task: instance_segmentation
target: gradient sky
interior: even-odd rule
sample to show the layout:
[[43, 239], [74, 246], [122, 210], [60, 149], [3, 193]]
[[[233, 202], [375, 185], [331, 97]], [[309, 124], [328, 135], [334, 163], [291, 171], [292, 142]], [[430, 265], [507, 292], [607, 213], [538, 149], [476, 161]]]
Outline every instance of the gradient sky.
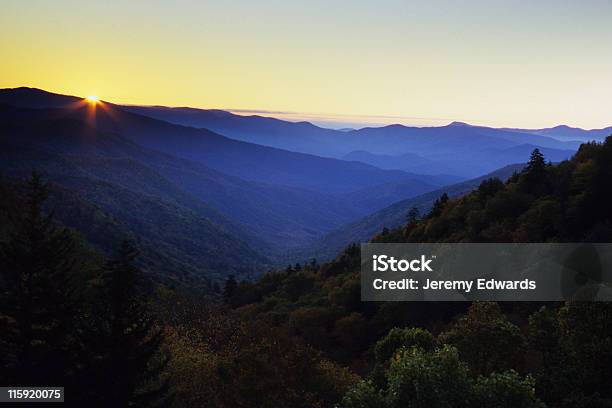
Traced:
[[265, 1], [31, 1], [4, 1], [0, 5], [0, 87], [33, 86], [52, 91], [84, 96], [93, 94], [112, 102], [288, 112], [269, 116], [313, 119], [318, 122], [367, 123], [442, 124], [454, 120], [494, 126], [543, 127], [562, 123], [588, 128], [612, 126], [612, 0], [569, 1], [453, 1]]

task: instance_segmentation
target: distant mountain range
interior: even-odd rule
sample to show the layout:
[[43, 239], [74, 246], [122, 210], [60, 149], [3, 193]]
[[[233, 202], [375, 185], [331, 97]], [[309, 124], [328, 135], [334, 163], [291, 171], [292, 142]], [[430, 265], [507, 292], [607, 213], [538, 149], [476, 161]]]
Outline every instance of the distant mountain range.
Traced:
[[525, 162], [532, 150], [538, 146], [549, 160], [559, 161], [571, 156], [579, 142], [563, 141], [532, 131], [495, 129], [456, 123], [441, 127], [417, 128], [398, 125], [342, 131], [326, 129], [305, 122], [295, 123], [258, 116], [240, 116], [225, 111], [182, 108], [123, 106], [102, 102], [94, 105], [78, 97], [55, 94], [32, 88], [0, 89], [0, 172], [11, 178], [23, 178], [33, 169], [39, 170], [53, 183], [54, 201], [62, 222], [80, 231], [92, 244], [108, 250], [113, 237], [127, 235], [137, 240], [149, 269], [159, 274], [173, 275], [173, 279], [193, 281], [201, 277], [220, 279], [231, 273], [244, 277], [252, 276], [271, 266], [313, 255], [331, 256], [349, 242], [366, 239], [383, 226], [395, 226], [410, 205], [426, 208], [443, 190], [456, 195], [470, 190], [480, 178], [463, 182], [512, 163]]
[[[498, 129], [456, 122], [440, 127], [411, 127], [400, 125], [392, 125], [375, 128], [332, 130], [319, 127], [307, 122], [291, 122], [260, 116], [243, 116], [224, 111], [187, 108], [173, 108], [158, 106], [123, 106], [127, 110], [177, 124], [209, 129], [235, 139], [279, 148], [322, 156], [355, 160], [380, 167], [382, 162], [385, 169], [399, 169], [428, 175], [450, 174], [466, 178], [474, 177], [508, 164], [523, 161], [522, 150], [536, 146], [548, 149], [547, 153], [553, 161], [569, 158], [583, 140], [600, 139], [607, 130], [587, 131], [575, 128], [576, 134], [582, 131], [581, 137], [569, 138], [562, 135], [562, 127], [538, 130]], [[508, 150], [525, 144], [524, 149]], [[359, 154], [366, 151], [368, 157]]]
[[[6, 175], [23, 179], [32, 169], [40, 170], [72, 199], [91, 210], [79, 209], [84, 213], [96, 209], [100, 219], [111, 219], [118, 223], [115, 230], [139, 238], [146, 252], [159, 259], [148, 259], [156, 269], [177, 269], [168, 265], [182, 265], [180, 269], [209, 275], [233, 273], [248, 276], [283, 257], [285, 252], [313, 241], [325, 233], [402, 197], [414, 196], [439, 187], [449, 180], [444, 177], [421, 176], [398, 171], [386, 171], [368, 165], [286, 151], [232, 140], [209, 131], [180, 126], [123, 111], [120, 107], [105, 102], [94, 109], [80, 98], [56, 95], [33, 89], [0, 90], [0, 170]], [[377, 189], [380, 200], [356, 200], [355, 193], [365, 192], [385, 185], [383, 192]], [[70, 226], [82, 226], [82, 219], [66, 217], [63, 221]], [[92, 232], [88, 237], [92, 243], [102, 242]]]
[[582, 142], [597, 141], [601, 142], [608, 136], [612, 134], [612, 126], [600, 129], [595, 129], [587, 130], [579, 128], [571, 127], [564, 125], [560, 125], [551, 128], [535, 129], [504, 129], [507, 130], [550, 137], [563, 141], [578, 141]]

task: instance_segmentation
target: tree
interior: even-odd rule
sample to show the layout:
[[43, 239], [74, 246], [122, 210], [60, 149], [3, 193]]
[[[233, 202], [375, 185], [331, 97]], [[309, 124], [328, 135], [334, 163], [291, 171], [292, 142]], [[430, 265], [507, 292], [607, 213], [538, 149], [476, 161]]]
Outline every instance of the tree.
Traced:
[[408, 224], [411, 225], [416, 224], [420, 216], [420, 213], [417, 207], [413, 206], [409, 211], [407, 217]]
[[437, 217], [441, 215], [444, 208], [448, 202], [449, 201], [449, 197], [447, 193], [445, 192], [437, 199], [436, 199], [430, 212], [428, 216], [428, 218], [432, 218]]
[[386, 381], [382, 387], [372, 380], [362, 381], [350, 389], [345, 395], [339, 406], [343, 408], [372, 408], [376, 407], [393, 408], [479, 408], [483, 407], [500, 408], [544, 408], [545, 406], [535, 395], [535, 384], [532, 378], [528, 376], [524, 378], [512, 370], [474, 378], [467, 365], [460, 358], [456, 348], [446, 345], [431, 351], [427, 351], [420, 347], [402, 348], [394, 355], [386, 372]]
[[229, 275], [225, 283], [224, 289], [223, 292], [223, 297], [226, 303], [230, 303], [229, 302], [235, 293], [238, 285], [234, 275]]
[[523, 185], [527, 192], [536, 193], [541, 193], [541, 187], [546, 178], [546, 167], [547, 167], [545, 159], [543, 155], [538, 148], [535, 148], [531, 154], [530, 159], [525, 169], [523, 179]]
[[75, 279], [78, 270], [75, 259], [76, 242], [68, 230], [58, 228], [54, 225], [52, 215], [43, 216], [43, 205], [48, 195], [47, 185], [43, 182], [39, 174], [33, 172], [27, 186], [24, 214], [16, 214], [15, 230], [8, 241], [0, 246], [0, 322], [2, 334], [0, 344], [3, 363], [2, 384], [40, 386], [62, 383], [67, 385], [77, 377], [75, 356], [79, 354], [80, 346], [78, 337], [79, 317], [77, 289]]
[[503, 314], [497, 304], [492, 302], [474, 302], [470, 308], [467, 314], [461, 317], [450, 329], [439, 336], [439, 342], [452, 345], [458, 349], [461, 357], [476, 374], [486, 374], [513, 369], [522, 369], [526, 342], [518, 327], [510, 322]]
[[495, 195], [499, 191], [504, 190], [504, 184], [499, 178], [493, 177], [495, 178], [490, 178], [482, 181], [478, 188], [478, 195], [480, 199], [484, 200]]
[[376, 361], [378, 363], [383, 363], [389, 360], [397, 350], [403, 347], [407, 348], [418, 347], [428, 351], [432, 351], [437, 344], [436, 338], [427, 330], [419, 328], [392, 328], [386, 336], [377, 342], [374, 349]]
[[358, 383], [347, 392], [343, 398], [339, 406], [341, 408], [386, 408], [390, 406], [387, 403], [386, 398], [383, 392], [377, 388], [373, 382], [368, 380], [363, 380]]
[[482, 376], [478, 378], [474, 386], [472, 406], [477, 407], [500, 408], [508, 407], [517, 408], [546, 408], [545, 404], [538, 400], [535, 394], [535, 382], [533, 378], [529, 376], [522, 378], [519, 374], [512, 370], [506, 372], [494, 373], [487, 377]]
[[140, 270], [133, 264], [138, 252], [129, 241], [123, 241], [115, 258], [108, 262], [101, 280], [101, 302], [98, 312], [99, 317], [94, 330], [95, 338], [91, 339], [94, 352], [94, 358], [92, 374], [96, 396], [92, 399], [92, 403], [102, 407], [124, 407], [133, 406], [146, 407], [163, 405], [167, 392], [167, 384], [159, 378], [166, 360], [160, 350], [163, 338], [161, 330], [155, 327], [155, 321], [148, 309], [141, 284]]
[[544, 156], [538, 148], [535, 148], [530, 155], [530, 159], [527, 165], [526, 169], [527, 173], [540, 174], [544, 174], [546, 167], [546, 162]]
[[431, 352], [427, 352], [419, 348], [403, 349], [392, 359], [388, 374], [388, 387], [387, 391], [389, 406], [395, 408], [430, 407], [434, 408], [439, 407], [469, 407], [472, 384], [471, 376], [467, 365], [460, 360], [457, 352], [453, 347], [445, 347]]

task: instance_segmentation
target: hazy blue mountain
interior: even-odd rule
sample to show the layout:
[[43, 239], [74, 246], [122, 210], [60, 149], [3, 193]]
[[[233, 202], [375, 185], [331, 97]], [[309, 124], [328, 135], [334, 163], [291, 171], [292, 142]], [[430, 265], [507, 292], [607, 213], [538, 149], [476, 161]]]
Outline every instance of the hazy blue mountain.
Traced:
[[513, 164], [480, 177], [444, 187], [415, 197], [396, 202], [381, 210], [375, 212], [363, 218], [334, 230], [313, 245], [299, 252], [296, 256], [306, 259], [313, 257], [324, 260], [334, 258], [343, 248], [352, 243], [368, 242], [370, 238], [379, 233], [386, 227], [393, 228], [406, 223], [408, 212], [412, 207], [418, 207], [420, 214], [426, 214], [431, 208], [435, 200], [439, 198], [443, 193], [447, 193], [450, 197], [460, 196], [468, 193], [480, 185], [483, 180], [494, 177], [506, 180], [515, 172], [521, 171], [525, 164]]
[[174, 108], [159, 106], [122, 106], [125, 110], [173, 123], [188, 126], [208, 129], [234, 139], [298, 152], [313, 154], [325, 157], [341, 157], [343, 153], [342, 143], [345, 138], [340, 131], [322, 128], [307, 122], [292, 122], [256, 115], [247, 116], [234, 114], [226, 111], [213, 109], [209, 110], [183, 107]]
[[[394, 169], [412, 172], [419, 170], [426, 174], [434, 174], [438, 172], [446, 174], [480, 174], [488, 172], [492, 168], [499, 168], [527, 157], [536, 147], [540, 149], [547, 159], [556, 162], [568, 159], [576, 152], [571, 149], [558, 149], [539, 146], [532, 144], [516, 144], [509, 147], [498, 148], [474, 149], [471, 155], [472, 161], [466, 163], [462, 156], [455, 156], [449, 152], [442, 154], [432, 154], [436, 159], [429, 159], [410, 153], [395, 156], [391, 155], [375, 154], [363, 151], [356, 151], [344, 156], [344, 160], [352, 160], [370, 164], [385, 169]], [[451, 176], [447, 176], [448, 184], [460, 181], [462, 177], [456, 177], [454, 181]]]
[[438, 189], [442, 185], [452, 185], [463, 179], [450, 176], [439, 176], [445, 181], [442, 183], [431, 184], [433, 183], [425, 177], [414, 176], [414, 179], [409, 179], [404, 182], [397, 182], [378, 185], [372, 187], [368, 187], [352, 192], [344, 194], [344, 198], [348, 199], [352, 204], [364, 210], [368, 214], [383, 208], [397, 201], [423, 194], [424, 193]]
[[521, 144], [509, 148], [501, 149], [492, 149], [483, 151], [484, 155], [488, 153], [492, 157], [491, 162], [493, 164], [497, 164], [501, 167], [510, 160], [512, 160], [518, 157], [529, 157], [530, 153], [536, 148], [540, 150], [547, 160], [553, 162], [557, 162], [569, 159], [575, 154], [575, 151], [567, 149], [566, 150], [543, 147], [531, 144]]
[[[27, 121], [27, 110], [7, 108], [0, 110], [2, 129], [1, 135], [3, 160], [2, 167], [9, 174], [26, 175], [33, 167], [43, 170], [53, 177], [80, 177], [92, 180], [101, 180], [131, 191], [158, 197], [163, 200], [188, 208], [255, 245], [266, 243], [270, 246], [297, 245], [349, 220], [361, 213], [346, 206], [346, 201], [331, 195], [249, 182], [211, 170], [202, 165], [184, 160], [143, 148], [112, 133], [97, 131], [84, 123], [73, 119], [59, 119], [41, 120], [42, 111], [36, 110], [38, 121]], [[28, 123], [8, 125], [7, 120], [14, 120], [25, 115], [24, 120]]]
[[525, 133], [529, 133], [549, 137], [563, 141], [578, 141], [582, 142], [595, 141], [603, 141], [608, 136], [612, 134], [612, 126], [599, 129], [592, 129], [588, 130], [564, 125], [559, 125], [551, 128], [535, 129], [507, 129], [507, 130]]
[[[418, 206], [425, 207], [437, 197], [440, 188], [468, 175], [480, 175], [508, 164], [524, 160], [534, 147], [539, 147], [548, 159], [558, 161], [570, 156], [575, 145], [538, 135], [454, 123], [448, 126], [417, 128], [398, 125], [345, 131], [323, 129], [307, 123], [295, 123], [260, 117], [243, 117], [225, 112], [153, 107], [129, 109], [108, 103], [98, 104], [95, 110], [80, 98], [54, 94], [31, 88], [0, 90], [0, 110], [2, 169], [22, 176], [35, 167], [43, 170], [66, 188], [77, 193], [123, 223], [128, 231], [138, 231], [146, 239], [156, 233], [153, 216], [141, 226], [138, 208], [149, 208], [148, 214], [158, 213], [166, 219], [200, 226], [197, 240], [188, 244], [181, 240], [190, 234], [187, 226], [172, 233], [174, 249], [164, 250], [169, 253], [184, 245], [195, 252], [199, 238], [213, 247], [217, 241], [207, 235], [221, 237], [218, 242], [231, 242], [230, 248], [242, 246], [264, 265], [269, 258], [277, 259], [318, 243], [329, 255], [354, 238], [367, 237], [396, 217], [406, 217], [392, 211], [397, 202], [419, 196]], [[317, 138], [324, 138], [328, 146], [343, 152], [350, 161], [319, 157], [231, 139], [209, 130], [175, 124], [151, 117], [162, 112], [166, 119], [199, 126], [204, 117], [211, 123], [225, 123], [229, 132], [241, 128], [247, 136], [250, 124], [257, 137], [274, 127], [276, 140], [301, 139], [305, 146], [312, 146]], [[474, 187], [475, 180], [445, 188], [451, 194], [459, 194]], [[200, 262], [196, 253], [185, 253], [190, 262]], [[121, 192], [119, 197], [112, 197], [112, 190]]]
[[[145, 115], [175, 123], [210, 129], [232, 138], [290, 150], [362, 162], [386, 169], [399, 169], [419, 174], [451, 174], [465, 178], [477, 176], [508, 164], [523, 160], [525, 156], [512, 156], [506, 149], [521, 145], [532, 145], [544, 148], [575, 151], [580, 143], [573, 141], [561, 141], [536, 132], [511, 129], [498, 129], [457, 122], [438, 127], [412, 127], [400, 125], [392, 125], [380, 127], [368, 127], [356, 130], [336, 130], [324, 129], [306, 122], [295, 123], [258, 116], [242, 116], [223, 111], [186, 108], [172, 108], [155, 106], [143, 107], [130, 106], [125, 109]], [[363, 152], [373, 156], [365, 157]]]
[[525, 157], [520, 150], [513, 156], [511, 148], [523, 145], [536, 146], [542, 148], [559, 150], [560, 155], [575, 151], [580, 143], [574, 142], [563, 142], [547, 137], [484, 127], [474, 126], [461, 123], [453, 123], [447, 126], [418, 128], [395, 125], [378, 128], [365, 128], [350, 133], [362, 139], [363, 150], [373, 154], [397, 156], [404, 151], [430, 161], [441, 164], [433, 169], [452, 171], [452, 174], [464, 177], [476, 177], [506, 165], [522, 161]]
[[[198, 256], [215, 252], [204, 249], [216, 242], [237, 242], [225, 246], [235, 249], [238, 242], [246, 248], [236, 251], [253, 259], [251, 267], [258, 268], [266, 262], [260, 254], [273, 259], [281, 259], [285, 252], [307, 245], [328, 232], [384, 206], [391, 200], [413, 196], [439, 187], [443, 183], [432, 177], [404, 176], [398, 190], [386, 186], [368, 203], [348, 193], [338, 194], [243, 180], [211, 169], [200, 163], [180, 158], [143, 147], [116, 133], [101, 131], [59, 108], [47, 109], [22, 109], [2, 104], [0, 108], [0, 170], [11, 176], [24, 177], [34, 168], [42, 171], [53, 181], [94, 203], [145, 242], [151, 242], [150, 247], [159, 246], [164, 253], [185, 253], [173, 259], [198, 264], [202, 270], [211, 270]], [[155, 214], [180, 225], [168, 236], [158, 234]], [[186, 246], [185, 241], [194, 225], [202, 225], [202, 229], [193, 231], [193, 242]], [[147, 219], [141, 218], [144, 208], [150, 208]], [[198, 240], [204, 240], [201, 248], [196, 247]], [[230, 261], [228, 273], [235, 271]]]
[[[452, 166], [454, 165], [428, 159], [412, 153], [405, 153], [400, 155], [380, 154], [376, 154], [365, 151], [353, 151], [344, 156], [343, 159], [349, 161], [357, 161], [375, 166], [384, 169], [392, 169], [403, 170], [409, 172], [416, 172], [420, 171], [424, 174], [437, 174], [442, 176], [452, 174], [461, 174], [462, 170], [461, 166]], [[449, 184], [460, 181], [462, 177], [456, 176], [448, 176]]]

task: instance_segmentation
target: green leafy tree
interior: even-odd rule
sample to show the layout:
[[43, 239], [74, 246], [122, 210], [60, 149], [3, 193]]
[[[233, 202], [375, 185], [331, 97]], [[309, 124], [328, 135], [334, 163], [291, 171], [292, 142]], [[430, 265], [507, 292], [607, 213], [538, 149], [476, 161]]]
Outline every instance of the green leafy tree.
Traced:
[[501, 408], [544, 408], [545, 406], [535, 395], [535, 383], [531, 377], [521, 377], [514, 371], [501, 372], [479, 377], [475, 379], [467, 364], [460, 360], [458, 351], [452, 346], [445, 345], [432, 351], [427, 351], [420, 347], [402, 348], [392, 357], [390, 366], [386, 371], [387, 380], [382, 387], [370, 380], [360, 382], [349, 390], [345, 395], [339, 406], [343, 408], [367, 408], [374, 407], [397, 408], [480, 408], [484, 407]]
[[345, 394], [339, 406], [341, 408], [387, 408], [389, 405], [383, 392], [371, 381], [367, 380], [363, 380], [358, 383]]
[[433, 352], [427, 352], [419, 348], [403, 349], [392, 359], [388, 374], [388, 387], [387, 391], [389, 406], [394, 408], [429, 407], [453, 407], [458, 408], [470, 406], [470, 402], [472, 382], [468, 366], [460, 360], [457, 350], [451, 347], [446, 346]]
[[467, 314], [463, 316], [447, 331], [440, 335], [439, 342], [452, 345], [458, 349], [462, 358], [476, 374], [487, 374], [497, 371], [504, 371], [510, 369], [522, 369], [525, 350], [525, 340], [519, 328], [513, 324], [505, 317], [496, 303], [490, 302], [474, 302], [470, 308]]
[[417, 347], [429, 351], [433, 350], [437, 344], [436, 338], [427, 330], [419, 328], [392, 328], [386, 336], [377, 342], [374, 349], [376, 362], [383, 363], [389, 360], [397, 350], [403, 347], [408, 348]]
[[535, 380], [531, 377], [522, 378], [517, 372], [511, 370], [506, 372], [498, 373], [494, 373], [486, 377], [482, 376], [478, 378], [474, 386], [472, 406], [476, 407], [499, 408], [544, 408], [547, 406], [537, 398], [535, 394]]

